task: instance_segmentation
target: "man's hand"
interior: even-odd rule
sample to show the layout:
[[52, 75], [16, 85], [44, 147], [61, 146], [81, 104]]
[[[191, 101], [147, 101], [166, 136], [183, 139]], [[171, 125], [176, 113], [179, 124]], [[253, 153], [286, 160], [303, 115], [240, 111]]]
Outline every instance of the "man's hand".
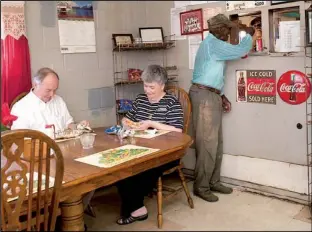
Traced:
[[89, 125], [90, 125], [88, 121], [84, 120], [79, 123], [78, 124], [72, 123], [68, 125], [68, 128], [73, 130], [76, 129], [84, 129], [85, 127], [89, 127]]
[[229, 100], [227, 99], [225, 95], [222, 95], [222, 106], [224, 113], [227, 113], [231, 111], [231, 104]]
[[84, 120], [79, 123], [79, 124], [85, 127], [90, 125], [90, 123], [86, 120]]
[[246, 24], [243, 24], [241, 22], [237, 23], [238, 30], [239, 29], [244, 29], [244, 31], [247, 27]]
[[255, 32], [255, 29], [252, 27], [248, 27], [245, 29], [246, 33], [251, 34], [249, 35], [253, 36]]

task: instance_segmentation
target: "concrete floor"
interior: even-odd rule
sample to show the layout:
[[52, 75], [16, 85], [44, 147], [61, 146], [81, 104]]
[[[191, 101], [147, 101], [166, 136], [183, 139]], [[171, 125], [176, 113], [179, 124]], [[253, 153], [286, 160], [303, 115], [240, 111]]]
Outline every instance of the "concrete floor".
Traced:
[[[235, 189], [231, 195], [216, 194], [219, 196], [219, 201], [215, 203], [208, 203], [199, 198], [192, 195], [195, 207], [193, 210], [188, 205], [184, 192], [182, 192], [163, 203], [163, 214], [164, 222], [162, 230], [168, 231], [209, 230], [222, 230], [241, 231], [245, 230], [256, 231], [312, 231], [311, 221], [309, 221], [309, 215], [307, 215], [308, 210], [302, 205], [260, 195], [241, 191]], [[91, 203], [96, 213], [96, 219], [85, 214], [85, 220], [89, 231], [152, 231], [159, 230], [157, 227], [157, 199], [155, 195], [153, 198], [146, 198], [146, 203], [149, 213], [149, 218], [141, 222], [137, 222], [124, 226], [117, 225], [115, 222], [119, 214], [120, 201], [115, 187], [111, 187], [106, 189], [98, 190]], [[192, 193], [192, 182], [188, 182], [189, 188]]]

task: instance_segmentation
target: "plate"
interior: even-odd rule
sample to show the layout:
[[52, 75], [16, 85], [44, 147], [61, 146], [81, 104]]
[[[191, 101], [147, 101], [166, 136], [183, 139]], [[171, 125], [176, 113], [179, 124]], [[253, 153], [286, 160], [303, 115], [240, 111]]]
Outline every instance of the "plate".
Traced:
[[75, 138], [79, 136], [84, 132], [80, 130], [66, 130], [61, 132], [60, 132], [56, 134], [56, 136], [55, 140], [61, 140], [66, 139]]

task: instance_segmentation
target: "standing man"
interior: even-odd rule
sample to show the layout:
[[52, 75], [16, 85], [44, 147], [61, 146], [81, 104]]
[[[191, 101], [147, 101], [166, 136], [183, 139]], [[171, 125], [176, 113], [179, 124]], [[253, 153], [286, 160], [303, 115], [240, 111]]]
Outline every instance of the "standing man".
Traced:
[[195, 138], [196, 160], [194, 190], [194, 194], [209, 202], [217, 202], [219, 198], [210, 191], [220, 192], [226, 194], [232, 193], [232, 189], [221, 184], [220, 181], [220, 172], [223, 153], [222, 122], [222, 112], [230, 112], [231, 108], [231, 104], [223, 93], [224, 79], [225, 61], [230, 60], [239, 59], [247, 54], [252, 47], [252, 36], [255, 31], [251, 28], [245, 29], [247, 34], [238, 45], [233, 45], [227, 42], [232, 27], [236, 26], [224, 14], [219, 14], [208, 20], [209, 34], [201, 43], [196, 55], [192, 83], [189, 93], [192, 105], [193, 130]]

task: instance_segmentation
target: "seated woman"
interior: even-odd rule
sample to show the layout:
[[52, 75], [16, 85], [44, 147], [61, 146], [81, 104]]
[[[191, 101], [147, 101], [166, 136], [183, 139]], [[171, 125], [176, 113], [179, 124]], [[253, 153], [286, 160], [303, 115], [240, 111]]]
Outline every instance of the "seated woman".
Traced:
[[[158, 65], [149, 65], [143, 72], [141, 77], [144, 83], [144, 90], [145, 94], [139, 94], [134, 102], [131, 109], [122, 120], [122, 124], [131, 128], [144, 130], [150, 128], [172, 131], [182, 132], [183, 126], [183, 111], [180, 103], [175, 96], [170, 95], [163, 90], [167, 81], [167, 73], [165, 69]], [[162, 172], [171, 168], [178, 164], [179, 160], [167, 164], [144, 172], [121, 181], [116, 184], [122, 201], [121, 212], [121, 218], [117, 220], [117, 223], [121, 225], [129, 224], [138, 220], [143, 220], [147, 219], [148, 215], [146, 207], [144, 205], [144, 196], [151, 192], [156, 183], [157, 179], [161, 176]]]

